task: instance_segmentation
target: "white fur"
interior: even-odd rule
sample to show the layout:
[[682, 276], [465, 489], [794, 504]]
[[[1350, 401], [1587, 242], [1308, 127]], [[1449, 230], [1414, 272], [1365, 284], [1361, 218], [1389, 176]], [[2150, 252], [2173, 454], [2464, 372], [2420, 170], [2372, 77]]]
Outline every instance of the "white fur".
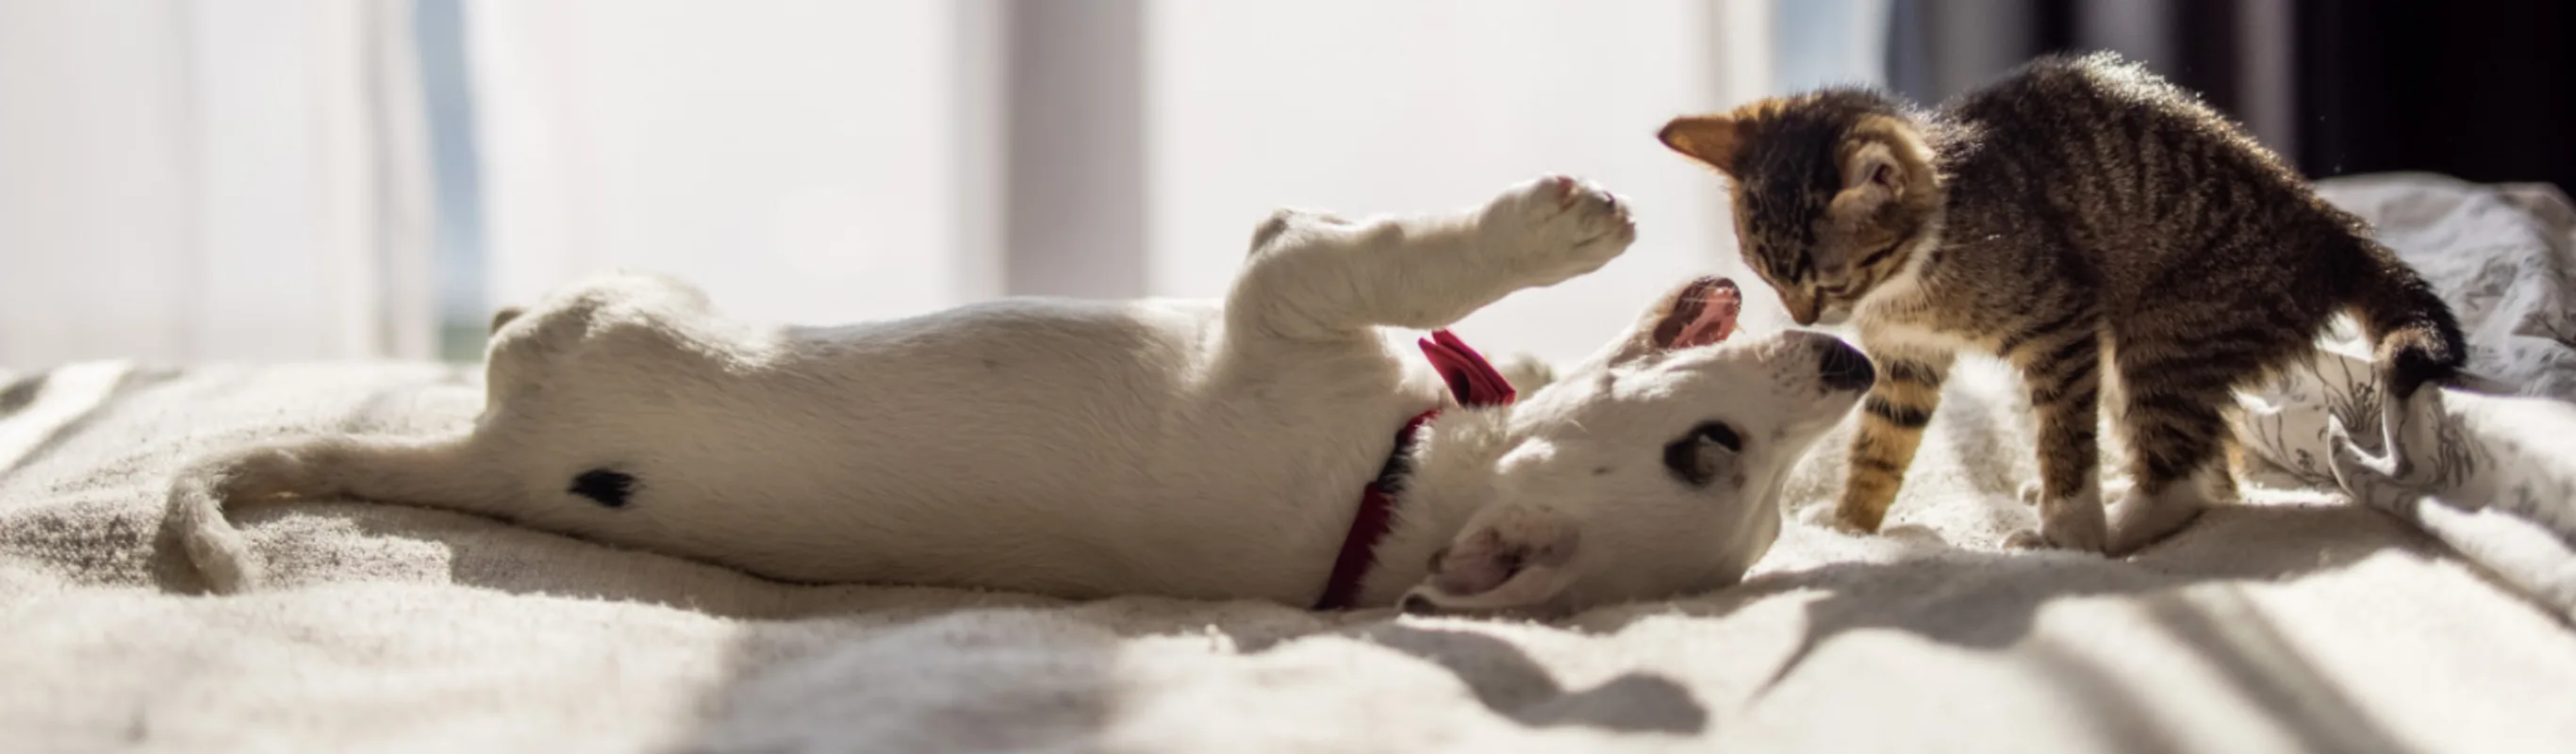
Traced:
[[[225, 498], [342, 496], [475, 512], [604, 542], [710, 561], [781, 579], [1001, 588], [1079, 597], [1142, 593], [1310, 604], [1323, 588], [1365, 484], [1378, 474], [1405, 419], [1444, 402], [1446, 390], [1395, 328], [1442, 328], [1514, 291], [1553, 284], [1596, 269], [1625, 250], [1635, 232], [1618, 200], [1597, 188], [1560, 178], [1525, 182], [1474, 211], [1354, 220], [1283, 209], [1257, 230], [1251, 255], [1225, 303], [1004, 300], [903, 320], [829, 328], [757, 326], [719, 317], [695, 288], [657, 277], [617, 274], [563, 291], [497, 328], [489, 355], [488, 406], [469, 434], [429, 439], [329, 437], [247, 449], [208, 461], [173, 484], [172, 503], [191, 555], [219, 590], [256, 588], [261, 570], [220, 509]], [[1418, 441], [1396, 518], [1361, 593], [1361, 605], [1391, 605], [1410, 590], [1436, 608], [1538, 612], [1714, 588], [1737, 580], [1778, 534], [1777, 492], [1802, 450], [1855, 403], [1859, 393], [1821, 385], [1818, 354], [1841, 345], [1822, 336], [1787, 334], [1673, 351], [1650, 344], [1655, 310], [1595, 356], [1507, 408], [1447, 408]], [[1742, 453], [1722, 453], [1717, 483], [1693, 488], [1663, 466], [1666, 445], [1715, 419], [1743, 434]], [[577, 474], [615, 468], [639, 480], [630, 503], [615, 509], [567, 492]]]

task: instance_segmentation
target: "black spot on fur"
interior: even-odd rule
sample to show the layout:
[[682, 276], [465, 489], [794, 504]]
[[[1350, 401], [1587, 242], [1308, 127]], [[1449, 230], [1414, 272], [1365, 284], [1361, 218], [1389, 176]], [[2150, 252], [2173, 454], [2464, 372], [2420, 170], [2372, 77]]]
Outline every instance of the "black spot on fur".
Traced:
[[568, 492], [572, 494], [589, 498], [609, 508], [622, 508], [627, 504], [637, 481], [632, 475], [606, 468], [599, 468], [583, 472], [574, 478]]
[[0, 417], [8, 416], [31, 404], [44, 387], [49, 378], [49, 374], [39, 372], [0, 388]]

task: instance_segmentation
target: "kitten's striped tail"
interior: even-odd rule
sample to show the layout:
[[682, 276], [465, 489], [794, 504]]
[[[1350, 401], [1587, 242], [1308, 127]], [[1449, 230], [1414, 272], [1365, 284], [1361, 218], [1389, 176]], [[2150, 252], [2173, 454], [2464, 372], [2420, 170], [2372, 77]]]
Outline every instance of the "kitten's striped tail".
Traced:
[[2458, 379], [2467, 357], [2467, 347], [2454, 314], [2426, 280], [2383, 245], [2368, 239], [2358, 238], [2346, 300], [2347, 307], [2360, 321], [2373, 342], [2375, 361], [2390, 395], [2403, 401], [2426, 383], [2451, 384]]

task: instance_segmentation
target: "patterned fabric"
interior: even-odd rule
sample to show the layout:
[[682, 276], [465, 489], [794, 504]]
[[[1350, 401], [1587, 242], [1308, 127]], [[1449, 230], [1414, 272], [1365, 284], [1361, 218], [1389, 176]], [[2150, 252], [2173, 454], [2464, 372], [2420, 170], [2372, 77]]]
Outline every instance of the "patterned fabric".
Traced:
[[[2348, 321], [2321, 339], [2317, 358], [2239, 396], [2245, 410], [2235, 428], [2249, 450], [2303, 483], [2332, 489], [2416, 523], [2463, 554], [2569, 616], [2576, 617], [2576, 474], [2576, 315], [2576, 204], [2548, 185], [2476, 185], [2430, 176], [2378, 176], [2329, 182], [2324, 194], [2373, 223], [2384, 241], [2424, 274], [2453, 306], [2471, 343], [2470, 387], [2423, 392], [2394, 411], [2401, 427], [2392, 436], [2382, 426], [2388, 414], [2363, 335]], [[2391, 437], [2404, 452], [2400, 458], [2387, 452]]]

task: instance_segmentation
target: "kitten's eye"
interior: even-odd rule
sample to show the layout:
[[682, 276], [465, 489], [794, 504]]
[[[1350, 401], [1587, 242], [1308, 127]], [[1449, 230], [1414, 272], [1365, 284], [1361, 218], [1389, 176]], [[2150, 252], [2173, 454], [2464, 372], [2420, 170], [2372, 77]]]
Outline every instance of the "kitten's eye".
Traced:
[[1860, 268], [1873, 266], [1889, 257], [1895, 249], [1894, 244], [1866, 256], [1859, 264]]
[[1731, 452], [1741, 452], [1742, 440], [1736, 431], [1724, 423], [1711, 421], [1704, 423], [1694, 428], [1692, 438], [1702, 442], [1710, 442], [1724, 447]]

